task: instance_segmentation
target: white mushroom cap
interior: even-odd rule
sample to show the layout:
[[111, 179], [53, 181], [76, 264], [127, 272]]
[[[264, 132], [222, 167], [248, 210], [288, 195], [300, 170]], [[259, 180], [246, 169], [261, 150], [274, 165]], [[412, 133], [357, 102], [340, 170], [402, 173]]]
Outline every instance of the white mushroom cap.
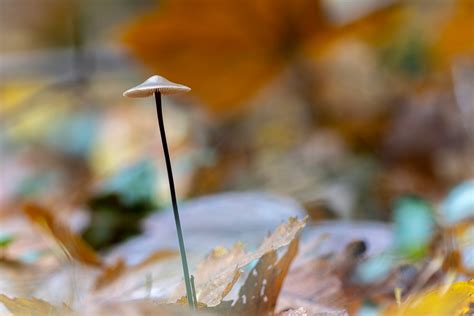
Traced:
[[184, 85], [178, 84], [170, 81], [163, 77], [156, 75], [152, 76], [142, 83], [124, 92], [123, 96], [131, 97], [134, 98], [147, 97], [154, 94], [157, 90], [163, 95], [167, 95], [179, 93], [183, 93], [187, 92], [191, 90], [190, 88]]

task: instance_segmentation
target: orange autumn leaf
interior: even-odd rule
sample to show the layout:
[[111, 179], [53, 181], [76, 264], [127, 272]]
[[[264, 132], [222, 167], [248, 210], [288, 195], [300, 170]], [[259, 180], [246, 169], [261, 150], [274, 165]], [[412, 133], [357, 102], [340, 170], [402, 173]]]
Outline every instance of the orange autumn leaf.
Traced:
[[441, 27], [439, 34], [436, 40], [434, 49], [442, 63], [450, 65], [455, 58], [460, 57], [464, 57], [468, 55], [474, 56], [474, 1], [470, 0], [457, 0], [452, 10], [450, 16]]
[[102, 263], [100, 258], [92, 248], [82, 240], [82, 238], [73, 232], [66, 226], [55, 218], [51, 212], [42, 207], [35, 204], [27, 204], [23, 206], [23, 212], [31, 222], [35, 225], [44, 233], [49, 237], [52, 237], [54, 241], [58, 244], [63, 252], [69, 257], [82, 263], [94, 266], [100, 266]]
[[365, 32], [369, 30], [380, 29], [380, 15], [376, 14], [360, 20], [349, 26], [337, 27], [329, 21], [318, 0], [275, 1], [271, 0], [220, 1], [197, 0], [187, 1], [174, 1], [161, 1], [157, 9], [140, 17], [126, 28], [123, 40], [132, 53], [154, 71], [158, 72], [174, 80], [179, 80], [192, 88], [194, 92], [212, 112], [223, 115], [238, 113], [243, 102], [253, 95], [271, 79], [297, 58], [301, 58], [310, 51], [310, 55], [333, 40], [347, 33]]

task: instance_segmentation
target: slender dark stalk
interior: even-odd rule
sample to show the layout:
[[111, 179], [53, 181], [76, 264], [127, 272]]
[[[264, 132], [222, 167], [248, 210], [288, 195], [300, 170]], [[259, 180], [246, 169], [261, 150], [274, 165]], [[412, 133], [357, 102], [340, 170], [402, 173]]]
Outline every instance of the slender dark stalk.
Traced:
[[186, 289], [186, 293], [189, 305], [192, 309], [196, 306], [193, 298], [192, 285], [189, 273], [189, 270], [186, 256], [186, 252], [184, 242], [179, 215], [177, 202], [174, 183], [172, 170], [168, 147], [166, 137], [163, 118], [161, 99], [161, 93], [157, 91], [154, 93], [156, 105], [158, 121], [162, 142], [168, 177], [171, 197], [178, 238], [179, 246], [183, 269], [184, 278]]
[[191, 275], [191, 283], [193, 299], [196, 309], [197, 307], [197, 295], [195, 287], [194, 277], [195, 276]]

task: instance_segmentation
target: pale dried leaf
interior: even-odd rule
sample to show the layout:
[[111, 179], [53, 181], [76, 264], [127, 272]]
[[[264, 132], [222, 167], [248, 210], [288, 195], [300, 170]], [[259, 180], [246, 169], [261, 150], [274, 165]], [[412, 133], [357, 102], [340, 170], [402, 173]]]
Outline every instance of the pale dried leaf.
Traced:
[[149, 299], [142, 299], [138, 300], [112, 301], [108, 301], [98, 304], [93, 304], [87, 305], [83, 308], [78, 310], [74, 315], [89, 316], [104, 316], [108, 315], [119, 316], [132, 316], [149, 315], [164, 316], [207, 315], [209, 315], [202, 312], [191, 311], [187, 306], [183, 306], [176, 304], [172, 305], [168, 304], [161, 304]]
[[[246, 255], [242, 243], [237, 243], [229, 250], [223, 247], [215, 248], [198, 266], [196, 272], [196, 285], [197, 297], [199, 301], [211, 306], [218, 304], [231, 289], [240, 276], [240, 270], [235, 263], [242, 260]], [[216, 276], [214, 271], [227, 271]]]
[[[290, 218], [288, 222], [282, 224], [270, 235], [265, 239], [260, 247], [255, 252], [245, 253], [241, 244], [235, 245], [231, 250], [217, 249], [200, 264], [195, 275], [196, 294], [198, 301], [209, 306], [214, 306], [220, 303], [225, 296], [231, 289], [237, 280], [241, 269], [253, 261], [260, 258], [267, 253], [273, 251], [289, 244], [300, 232], [305, 225], [307, 219], [299, 220], [295, 218]], [[177, 294], [172, 300], [184, 296], [184, 286], [182, 283], [178, 289]]]
[[[101, 298], [106, 299], [111, 296], [118, 297], [131, 295], [137, 291], [141, 292], [134, 298], [142, 297], [144, 298], [150, 294], [153, 286], [153, 275], [162, 274], [166, 274], [166, 270], [171, 263], [175, 266], [179, 263], [173, 261], [177, 258], [178, 253], [173, 250], [160, 250], [153, 253], [141, 262], [131, 266], [127, 266], [122, 258], [117, 259], [113, 264], [102, 270], [100, 275], [96, 278], [94, 288], [94, 293], [91, 293], [90, 298], [92, 300]], [[173, 262], [170, 262], [171, 258]]]
[[35, 288], [42, 283], [45, 272], [40, 269], [37, 265], [28, 265], [18, 261], [5, 259], [0, 258], [0, 293], [13, 297], [20, 297], [29, 296]]
[[57, 315], [59, 316], [71, 311], [64, 305], [60, 307], [54, 306], [47, 302], [36, 298], [26, 299], [28, 298], [10, 298], [4, 295], [0, 294], [0, 303], [3, 303], [8, 310], [15, 316], [30, 315], [51, 315], [49, 316]]
[[306, 219], [300, 220], [294, 217], [290, 217], [288, 222], [282, 224], [277, 227], [275, 231], [264, 240], [258, 250], [252, 255], [253, 259], [249, 261], [251, 261], [256, 259], [260, 257], [264, 254], [272, 250], [277, 250], [277, 249], [287, 245], [296, 237], [306, 224]]
[[282, 316], [307, 316], [310, 314], [303, 308], [301, 307], [297, 309], [291, 309], [284, 311], [281, 312], [277, 315]]
[[110, 285], [122, 277], [126, 274], [129, 275], [132, 273], [139, 271], [157, 263], [162, 260], [176, 256], [177, 252], [173, 250], [160, 250], [153, 253], [148, 257], [141, 262], [133, 266], [126, 266], [125, 262], [122, 258], [118, 258], [112, 265], [106, 266], [102, 272], [96, 280], [94, 287], [95, 290], [100, 290]]

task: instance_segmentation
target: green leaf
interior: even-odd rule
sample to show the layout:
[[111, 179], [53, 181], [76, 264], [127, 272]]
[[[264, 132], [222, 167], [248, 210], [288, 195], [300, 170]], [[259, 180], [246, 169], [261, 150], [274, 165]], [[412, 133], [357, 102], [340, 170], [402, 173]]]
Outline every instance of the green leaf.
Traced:
[[395, 249], [398, 254], [406, 258], [419, 259], [424, 256], [431, 241], [434, 233], [435, 223], [433, 210], [430, 204], [420, 198], [414, 197], [402, 197], [396, 203], [394, 214], [394, 226]]
[[14, 240], [15, 239], [12, 235], [8, 234], [2, 234], [4, 235], [0, 235], [0, 248], [5, 248], [9, 246]]

